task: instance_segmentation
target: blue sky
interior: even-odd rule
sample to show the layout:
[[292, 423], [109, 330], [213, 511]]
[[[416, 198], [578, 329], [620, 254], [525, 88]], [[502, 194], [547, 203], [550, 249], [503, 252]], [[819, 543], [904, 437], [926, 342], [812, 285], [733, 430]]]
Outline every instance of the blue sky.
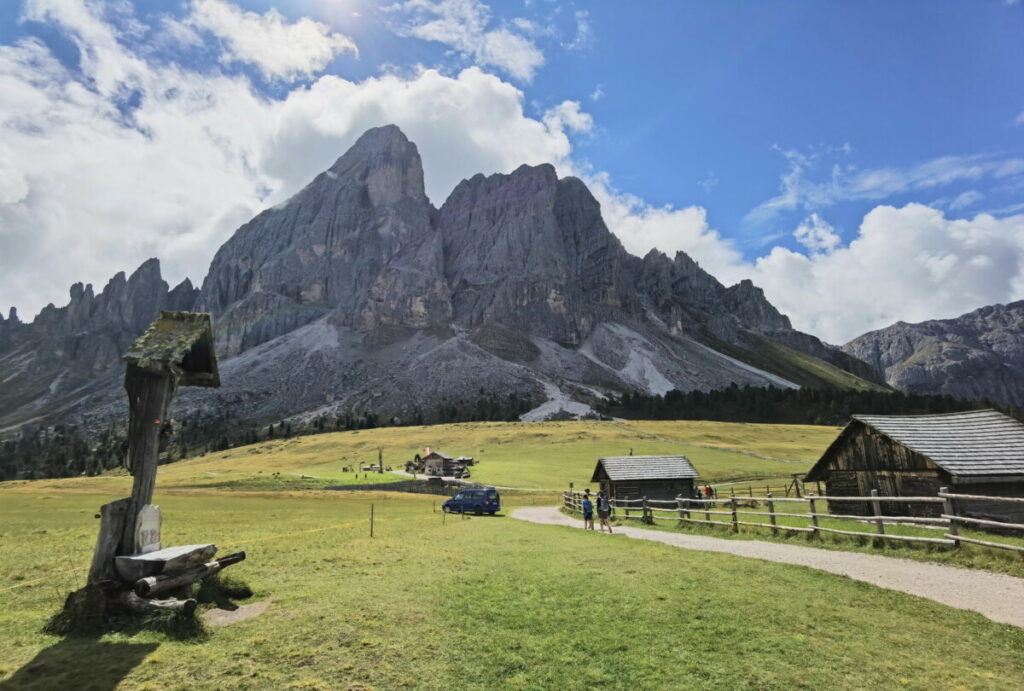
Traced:
[[991, 302], [1024, 299], [1024, 4], [1002, 0], [891, 2], [689, 2], [410, 0], [376, 3], [359, 0], [21, 0], [0, 4], [0, 163], [0, 298], [29, 316], [49, 300], [62, 304], [72, 279], [102, 283], [117, 270], [131, 270], [150, 254], [161, 257], [168, 280], [201, 280], [214, 250], [242, 221], [293, 193], [336, 157], [366, 127], [396, 121], [422, 148], [429, 192], [436, 205], [460, 177], [546, 161], [587, 181], [604, 207], [606, 220], [631, 252], [686, 250], [726, 284], [750, 276], [798, 326], [838, 342], [893, 321], [948, 317]]

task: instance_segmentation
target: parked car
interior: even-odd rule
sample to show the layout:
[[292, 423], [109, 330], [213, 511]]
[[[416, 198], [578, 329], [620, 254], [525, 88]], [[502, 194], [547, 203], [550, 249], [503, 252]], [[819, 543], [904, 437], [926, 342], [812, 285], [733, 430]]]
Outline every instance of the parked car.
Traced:
[[460, 491], [452, 498], [443, 503], [442, 508], [444, 512], [457, 513], [473, 512], [480, 516], [485, 512], [493, 515], [501, 509], [500, 502], [500, 495], [493, 487], [484, 489], [469, 489]]

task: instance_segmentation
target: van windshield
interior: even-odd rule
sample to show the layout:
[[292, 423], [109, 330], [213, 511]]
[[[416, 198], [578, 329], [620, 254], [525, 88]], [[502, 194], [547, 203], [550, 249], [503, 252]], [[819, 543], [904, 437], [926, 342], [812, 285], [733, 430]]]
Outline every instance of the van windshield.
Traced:
[[492, 490], [487, 492], [487, 498], [490, 499], [494, 500], [498, 499], [499, 495], [497, 491]]

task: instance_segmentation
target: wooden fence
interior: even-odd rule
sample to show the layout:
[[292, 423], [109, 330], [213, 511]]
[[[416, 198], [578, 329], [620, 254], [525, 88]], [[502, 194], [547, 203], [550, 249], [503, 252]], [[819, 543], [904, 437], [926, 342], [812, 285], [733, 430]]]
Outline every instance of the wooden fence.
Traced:
[[[772, 533], [787, 532], [808, 533], [814, 538], [826, 533], [957, 547], [964, 543], [1014, 551], [1024, 554], [1024, 544], [1014, 544], [965, 536], [960, 533], [961, 526], [987, 531], [1020, 531], [1024, 536], [1024, 524], [966, 516], [961, 513], [962, 504], [974, 501], [1024, 503], [1024, 498], [996, 497], [948, 493], [947, 488], [942, 488], [936, 497], [902, 497], [880, 496], [876, 489], [867, 497], [831, 497], [842, 502], [865, 502], [871, 506], [873, 516], [828, 513], [826, 503], [830, 497], [818, 495], [799, 497], [776, 497], [770, 490], [763, 498], [740, 495], [708, 499], [678, 498], [674, 500], [636, 499], [616, 499], [611, 501], [613, 515], [652, 524], [656, 521], [669, 521], [681, 526], [688, 524], [702, 524], [726, 527], [737, 533], [740, 526], [769, 529]], [[942, 513], [937, 517], [883, 515], [881, 508], [882, 502], [940, 504]], [[943, 538], [894, 534], [886, 531], [886, 524], [943, 529]], [[569, 491], [563, 494], [563, 507], [581, 514], [582, 493]], [[820, 525], [822, 519], [856, 522], [857, 525], [843, 525], [851, 528], [866, 524], [871, 530], [850, 530]], [[778, 523], [779, 517], [806, 519], [807, 525], [796, 526]], [[786, 511], [787, 505], [807, 509], [802, 512], [796, 510]], [[766, 510], [757, 510], [759, 502], [765, 504]]]

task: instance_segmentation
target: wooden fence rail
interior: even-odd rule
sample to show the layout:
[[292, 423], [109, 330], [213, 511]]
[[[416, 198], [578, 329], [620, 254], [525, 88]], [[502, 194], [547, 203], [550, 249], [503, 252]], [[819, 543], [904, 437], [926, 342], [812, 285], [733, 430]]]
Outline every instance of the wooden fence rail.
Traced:
[[[982, 529], [1024, 532], [1024, 524], [962, 515], [956, 511], [960, 501], [978, 501], [1024, 503], [1024, 498], [953, 494], [943, 487], [937, 497], [899, 497], [881, 496], [873, 489], [871, 496], [853, 497], [832, 497], [821, 495], [807, 495], [799, 498], [774, 496], [770, 490], [764, 497], [737, 496], [697, 499], [680, 496], [673, 500], [641, 498], [617, 498], [610, 501], [613, 513], [621, 511], [626, 518], [638, 518], [649, 525], [659, 521], [674, 521], [679, 526], [698, 524], [728, 527], [735, 533], [742, 526], [770, 529], [774, 535], [780, 532], [810, 533], [812, 537], [827, 533], [906, 542], [959, 547], [962, 542], [1024, 553], [1024, 546], [963, 536], [958, 529], [960, 524], [978, 526]], [[898, 516], [883, 515], [880, 507], [883, 502], [930, 504], [942, 504], [942, 512], [938, 517]], [[818, 510], [818, 502], [830, 501], [863, 502], [871, 507], [872, 515], [822, 512]], [[887, 533], [884, 526], [888, 524], [948, 528], [941, 538]], [[872, 525], [873, 531], [847, 530], [821, 524], [820, 519], [854, 521]], [[563, 506], [571, 511], [582, 512], [582, 493], [564, 492]], [[776, 511], [776, 503], [804, 504], [809, 509], [802, 513]], [[799, 526], [778, 523], [779, 518], [796, 518], [808, 520], [810, 525]], [[740, 520], [740, 517], [765, 517], [769, 521]], [[750, 510], [758, 507], [758, 501], [763, 501], [767, 510]]]

